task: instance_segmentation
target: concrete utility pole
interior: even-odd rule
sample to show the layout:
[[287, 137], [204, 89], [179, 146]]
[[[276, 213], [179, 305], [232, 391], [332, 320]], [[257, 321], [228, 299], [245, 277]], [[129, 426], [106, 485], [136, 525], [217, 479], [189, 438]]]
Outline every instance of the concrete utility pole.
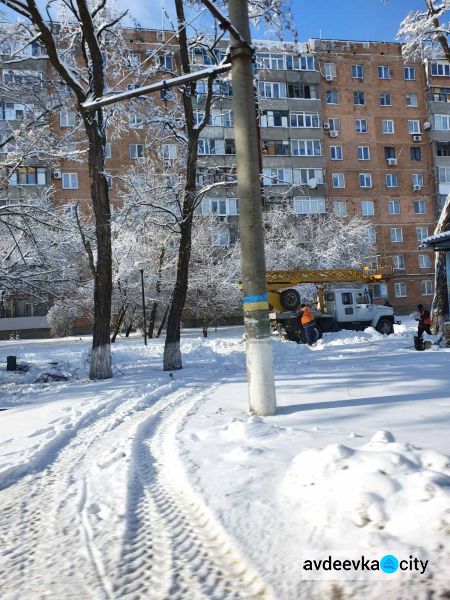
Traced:
[[240, 40], [231, 30], [231, 52], [234, 114], [239, 208], [239, 225], [240, 235], [244, 317], [246, 336], [246, 353], [250, 410], [258, 415], [273, 415], [276, 410], [276, 400], [273, 373], [272, 342], [270, 324], [268, 314], [268, 301], [264, 249], [264, 237], [262, 215], [262, 204], [258, 136], [253, 82], [251, 41], [247, 0], [229, 0], [229, 14], [231, 23], [240, 35]]

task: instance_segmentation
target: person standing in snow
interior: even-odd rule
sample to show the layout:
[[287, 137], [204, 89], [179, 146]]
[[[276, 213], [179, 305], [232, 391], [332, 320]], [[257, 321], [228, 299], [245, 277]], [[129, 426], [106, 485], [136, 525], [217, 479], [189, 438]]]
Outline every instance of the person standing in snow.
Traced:
[[310, 346], [314, 344], [317, 340], [315, 326], [316, 326], [315, 319], [314, 315], [309, 306], [301, 303], [301, 309], [299, 313], [299, 319], [302, 326], [304, 330], [307, 343]]
[[429, 310], [425, 308], [421, 303], [417, 307], [419, 315], [418, 330], [418, 338], [422, 339], [424, 331], [431, 336], [431, 331], [430, 327], [432, 322]]

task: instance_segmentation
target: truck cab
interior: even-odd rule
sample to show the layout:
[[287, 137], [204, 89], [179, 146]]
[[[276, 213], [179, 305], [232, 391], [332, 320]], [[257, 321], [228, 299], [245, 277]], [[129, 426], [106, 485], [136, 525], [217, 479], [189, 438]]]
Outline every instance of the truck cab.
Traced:
[[389, 334], [393, 333], [393, 326], [396, 321], [394, 315], [393, 307], [373, 304], [371, 295], [368, 288], [337, 288], [324, 291], [324, 314], [330, 315], [334, 317], [339, 327], [343, 329], [363, 330], [365, 328], [371, 326], [378, 330], [380, 333]]

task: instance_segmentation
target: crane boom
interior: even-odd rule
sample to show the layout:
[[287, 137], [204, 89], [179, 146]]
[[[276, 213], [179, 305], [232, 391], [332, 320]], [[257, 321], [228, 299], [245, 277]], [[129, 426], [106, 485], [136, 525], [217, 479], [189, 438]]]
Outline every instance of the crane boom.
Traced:
[[385, 266], [381, 267], [364, 267], [360, 269], [310, 269], [288, 270], [272, 270], [266, 272], [266, 277], [268, 288], [270, 291], [305, 283], [319, 284], [324, 283], [349, 282], [354, 282], [375, 283], [386, 280], [393, 276], [394, 272], [392, 267]]

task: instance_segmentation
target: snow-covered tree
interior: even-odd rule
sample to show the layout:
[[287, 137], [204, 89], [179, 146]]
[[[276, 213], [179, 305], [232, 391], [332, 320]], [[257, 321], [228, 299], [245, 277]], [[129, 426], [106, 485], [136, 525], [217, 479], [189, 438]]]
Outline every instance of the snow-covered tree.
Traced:
[[[403, 43], [403, 55], [408, 59], [432, 57], [437, 58], [442, 58], [450, 62], [450, 48], [448, 40], [450, 29], [450, 0], [424, 0], [424, 10], [416, 10], [408, 14], [402, 22], [397, 36]], [[435, 257], [435, 291], [432, 305], [433, 327], [437, 331], [448, 307], [447, 286], [447, 278], [445, 252], [437, 251]], [[437, 234], [450, 229], [450, 203], [448, 199], [442, 210], [435, 232]]]
[[[202, 324], [203, 336], [207, 336], [208, 328], [219, 321], [239, 314], [242, 302], [242, 295], [239, 288], [240, 266], [239, 245], [235, 244], [223, 246], [214, 245], [213, 231], [216, 232], [221, 225], [214, 217], [200, 217], [195, 226], [192, 241], [192, 248], [191, 269], [186, 307], [196, 320]], [[227, 229], [227, 225], [223, 224], [224, 229]]]
[[328, 268], [352, 268], [367, 264], [367, 260], [373, 253], [373, 246], [369, 240], [370, 222], [358, 217], [353, 217], [349, 219], [339, 217], [330, 212], [322, 215], [300, 215], [294, 212], [290, 201], [265, 211], [264, 216], [267, 269], [294, 269], [309, 268], [313, 269]]

